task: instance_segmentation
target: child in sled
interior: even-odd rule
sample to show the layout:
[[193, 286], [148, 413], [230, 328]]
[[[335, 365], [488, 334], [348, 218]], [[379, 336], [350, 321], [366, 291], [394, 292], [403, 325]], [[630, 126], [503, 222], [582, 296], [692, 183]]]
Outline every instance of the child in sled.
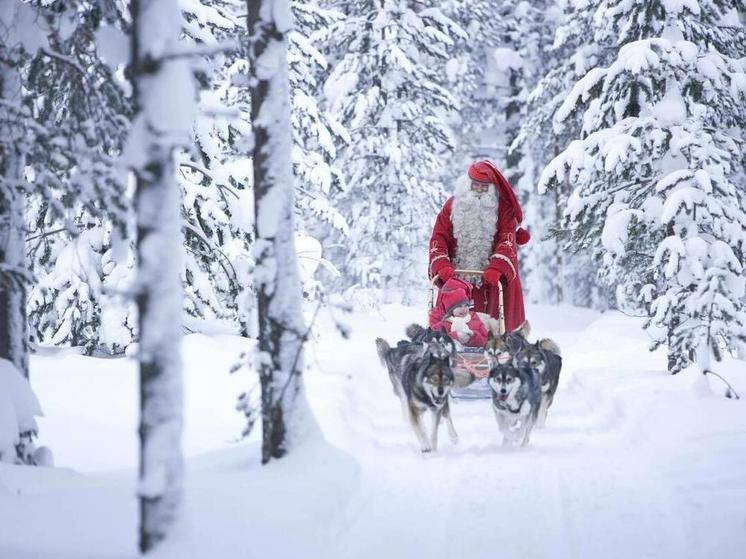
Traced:
[[491, 319], [488, 315], [480, 316], [482, 314], [470, 310], [471, 304], [471, 284], [459, 278], [452, 277], [443, 284], [439, 291], [437, 301], [429, 316], [429, 324], [431, 328], [445, 330], [452, 339], [466, 347], [484, 347], [487, 341]]

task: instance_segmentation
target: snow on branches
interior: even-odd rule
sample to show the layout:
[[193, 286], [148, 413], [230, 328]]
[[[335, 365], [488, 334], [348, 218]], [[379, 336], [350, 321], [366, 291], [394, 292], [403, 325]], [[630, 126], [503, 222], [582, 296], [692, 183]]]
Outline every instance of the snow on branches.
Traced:
[[[746, 124], [746, 73], [730, 41], [717, 41], [728, 35], [720, 32], [727, 6], [724, 2], [661, 3], [659, 11], [643, 12], [639, 2], [629, 5], [611, 1], [594, 3], [594, 32], [597, 40], [606, 40], [608, 64], [588, 69], [553, 115], [556, 128], [576, 121], [582, 138], [574, 141], [543, 169], [539, 188], [572, 185], [562, 226], [577, 248], [588, 248], [600, 257], [602, 278], [617, 288], [621, 303], [646, 310], [656, 346], [665, 342], [669, 348], [669, 369], [676, 373], [696, 354], [701, 366], [707, 368], [710, 351], [719, 359], [723, 351], [746, 341], [743, 270], [746, 235], [746, 215], [743, 192], [746, 184], [742, 154]], [[624, 43], [614, 52], [615, 33], [621, 33]]]

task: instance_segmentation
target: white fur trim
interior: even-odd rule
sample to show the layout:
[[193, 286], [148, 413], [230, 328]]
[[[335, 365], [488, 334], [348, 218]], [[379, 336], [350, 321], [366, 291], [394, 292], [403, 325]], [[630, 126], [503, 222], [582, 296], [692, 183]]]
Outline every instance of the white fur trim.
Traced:
[[499, 321], [493, 318], [489, 315], [485, 313], [477, 312], [477, 315], [485, 326], [494, 336], [498, 336], [501, 334]]
[[[456, 241], [456, 252], [452, 263], [456, 269], [463, 269], [482, 270], [488, 265], [494, 238], [497, 229], [498, 199], [496, 187], [489, 189], [487, 193], [477, 196], [470, 189], [471, 180], [467, 174], [457, 179], [451, 215], [454, 237]], [[481, 285], [481, 278], [477, 278], [474, 285]]]

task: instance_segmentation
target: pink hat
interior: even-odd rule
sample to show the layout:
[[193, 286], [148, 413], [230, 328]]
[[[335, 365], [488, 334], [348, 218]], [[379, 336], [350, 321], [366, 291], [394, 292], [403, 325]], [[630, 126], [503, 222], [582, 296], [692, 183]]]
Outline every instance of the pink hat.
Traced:
[[446, 281], [440, 290], [438, 296], [443, 313], [447, 314], [457, 307], [462, 306], [471, 306], [471, 285], [467, 282], [459, 278], [453, 277]]

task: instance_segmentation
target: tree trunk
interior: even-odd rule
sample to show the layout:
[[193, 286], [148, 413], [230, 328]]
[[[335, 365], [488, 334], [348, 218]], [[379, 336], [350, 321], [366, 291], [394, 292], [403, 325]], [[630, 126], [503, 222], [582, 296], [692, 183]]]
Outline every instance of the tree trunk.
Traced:
[[140, 508], [139, 549], [146, 553], [166, 536], [176, 516], [181, 496], [182, 460], [180, 440], [182, 429], [181, 331], [182, 297], [181, 271], [183, 246], [180, 223], [180, 192], [176, 183], [173, 150], [185, 142], [191, 123], [191, 108], [184, 104], [194, 100], [191, 72], [184, 58], [169, 57], [178, 42], [179, 26], [172, 23], [181, 19], [177, 0], [131, 0], [133, 31], [131, 67], [133, 79], [136, 116], [125, 156], [136, 178], [137, 246], [138, 267], [135, 297], [139, 315], [140, 408], [139, 434], [140, 438], [139, 490]]
[[[17, 116], [6, 113], [0, 115], [0, 358], [7, 359], [28, 379], [29, 375], [28, 358], [28, 335], [26, 313], [26, 295], [27, 267], [25, 255], [25, 191], [23, 187], [24, 158], [19, 149], [20, 139], [25, 135]], [[21, 104], [21, 77], [17, 68], [0, 62], [0, 100], [7, 106]], [[35, 464], [34, 452], [35, 446], [33, 441], [37, 434], [34, 430], [19, 433], [19, 442], [16, 446], [17, 461], [26, 464]]]
[[285, 0], [247, 0], [250, 68], [252, 73], [250, 84], [254, 138], [253, 168], [255, 210], [255, 283], [259, 326], [257, 364], [262, 392], [262, 418], [263, 430], [262, 463], [284, 456], [288, 447], [288, 427], [295, 402], [301, 391], [302, 352], [305, 333], [302, 311], [302, 293], [294, 243], [293, 208], [293, 175], [290, 157], [291, 144], [290, 103], [287, 62], [287, 35], [292, 23], [289, 2]]
[[674, 318], [667, 328], [667, 370], [672, 375], [681, 372], [682, 368], [682, 359], [680, 354], [675, 349], [676, 329], [678, 325], [678, 321], [676, 317]]
[[[17, 139], [23, 136], [23, 131], [11, 124], [16, 118], [6, 113], [0, 122], [0, 294], [0, 357], [9, 360], [28, 378], [28, 348], [25, 306], [26, 291], [25, 284], [27, 272], [25, 258], [24, 233], [24, 191], [22, 187], [24, 166], [22, 154], [17, 151]], [[3, 103], [16, 104], [21, 101], [21, 78], [17, 69], [0, 63], [0, 99]]]

